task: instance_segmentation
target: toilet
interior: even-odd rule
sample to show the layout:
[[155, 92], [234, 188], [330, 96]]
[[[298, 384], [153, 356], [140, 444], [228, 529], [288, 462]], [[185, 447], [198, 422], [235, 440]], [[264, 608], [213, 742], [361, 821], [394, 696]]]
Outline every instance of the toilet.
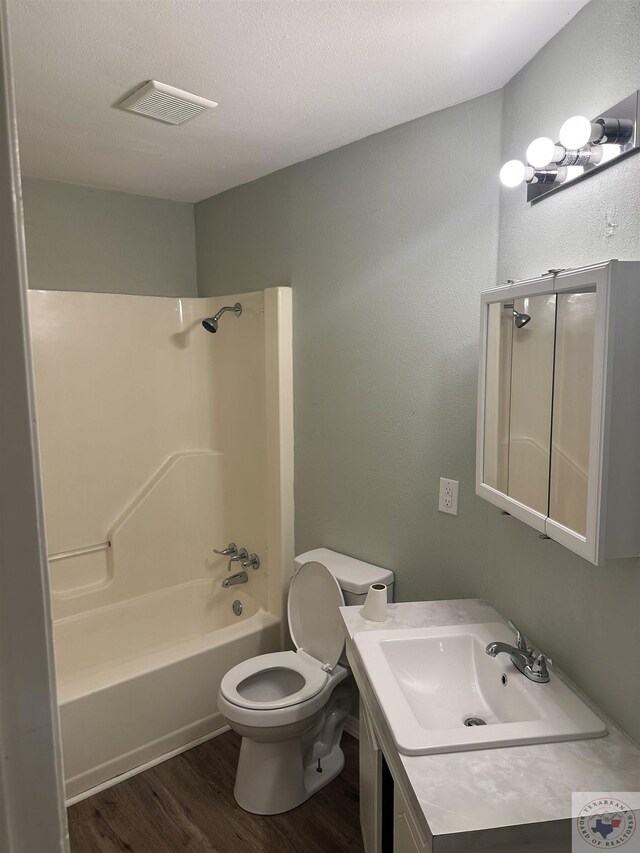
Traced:
[[341, 605], [363, 604], [371, 583], [386, 583], [388, 600], [392, 600], [394, 574], [390, 571], [321, 547], [297, 557], [288, 597], [288, 618], [290, 633], [297, 650], [260, 655], [244, 661], [228, 671], [222, 680], [217, 705], [232, 729], [242, 736], [242, 741], [234, 791], [236, 802], [247, 811], [263, 815], [280, 813], [295, 808], [336, 777], [345, 765], [340, 743], [344, 725], [350, 710], [352, 689], [345, 681], [350, 672], [344, 653], [344, 633], [339, 612]]

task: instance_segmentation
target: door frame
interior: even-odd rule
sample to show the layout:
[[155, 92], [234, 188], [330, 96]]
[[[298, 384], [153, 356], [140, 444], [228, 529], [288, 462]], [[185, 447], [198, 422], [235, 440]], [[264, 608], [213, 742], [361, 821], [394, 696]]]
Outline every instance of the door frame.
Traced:
[[43, 508], [27, 308], [27, 275], [16, 120], [6, 0], [0, 0], [0, 267], [3, 275], [0, 284], [0, 756], [0, 850], [16, 853], [69, 853], [64, 795], [58, 708], [56, 693], [51, 616]]

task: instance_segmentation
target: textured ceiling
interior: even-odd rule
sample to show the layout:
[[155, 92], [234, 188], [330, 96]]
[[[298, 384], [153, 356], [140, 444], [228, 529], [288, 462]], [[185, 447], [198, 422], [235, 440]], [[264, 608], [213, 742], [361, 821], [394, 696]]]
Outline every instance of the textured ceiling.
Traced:
[[[406, 121], [480, 95], [504, 85], [584, 4], [586, 0], [449, 0], [442, 2], [365, 0], [263, 0], [9, 0], [23, 172], [29, 175], [192, 202]], [[219, 102], [219, 107], [178, 128], [114, 109], [114, 103], [149, 79], [156, 79]]]

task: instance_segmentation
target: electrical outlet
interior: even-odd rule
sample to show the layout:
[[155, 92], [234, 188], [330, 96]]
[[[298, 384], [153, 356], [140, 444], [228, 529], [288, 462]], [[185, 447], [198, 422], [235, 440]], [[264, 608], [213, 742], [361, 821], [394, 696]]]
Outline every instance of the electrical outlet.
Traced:
[[439, 511], [454, 515], [458, 515], [458, 499], [459, 481], [452, 480], [447, 478], [440, 478], [439, 501]]

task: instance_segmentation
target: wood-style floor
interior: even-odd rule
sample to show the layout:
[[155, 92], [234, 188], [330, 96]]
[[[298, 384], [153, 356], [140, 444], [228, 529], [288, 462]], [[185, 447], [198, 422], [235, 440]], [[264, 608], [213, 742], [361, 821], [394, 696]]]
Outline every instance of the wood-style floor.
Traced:
[[358, 816], [358, 742], [345, 733], [342, 742], [346, 763], [342, 774], [305, 803], [290, 812], [269, 817], [261, 817], [242, 811], [232, 796], [240, 739], [235, 733], [229, 732], [70, 807], [68, 813], [72, 853], [217, 853], [359, 853], [363, 850]]

